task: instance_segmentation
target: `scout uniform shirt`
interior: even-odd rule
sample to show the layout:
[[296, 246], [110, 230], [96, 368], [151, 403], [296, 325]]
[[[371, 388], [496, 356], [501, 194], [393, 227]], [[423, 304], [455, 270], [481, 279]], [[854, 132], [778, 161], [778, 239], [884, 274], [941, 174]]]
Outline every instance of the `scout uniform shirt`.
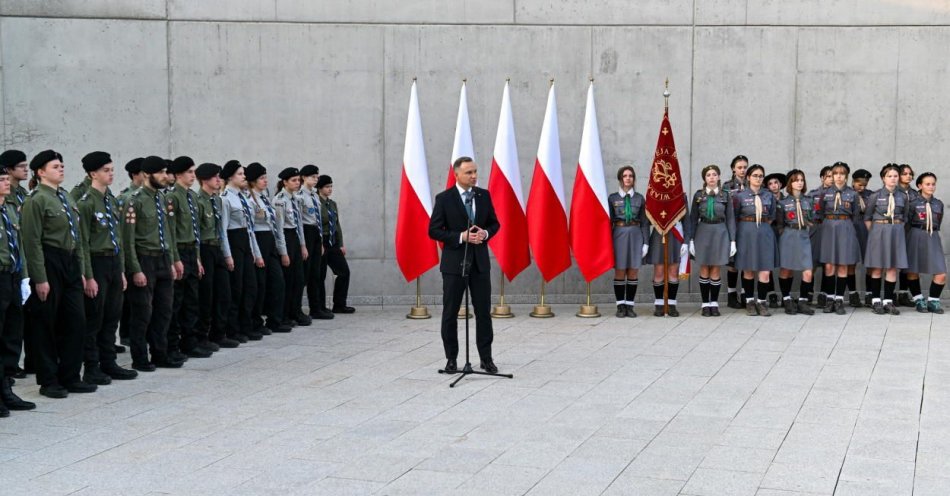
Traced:
[[860, 207], [858, 197], [858, 193], [852, 188], [846, 185], [841, 190], [833, 185], [822, 190], [817, 202], [816, 209], [822, 219], [827, 219], [831, 216], [846, 216], [849, 220], [858, 216]]
[[786, 228], [803, 230], [808, 230], [813, 224], [815, 214], [814, 203], [814, 199], [802, 193], [797, 197], [789, 194], [777, 202], [777, 225]]
[[321, 232], [324, 244], [331, 247], [340, 247], [344, 246], [342, 229], [339, 218], [337, 205], [333, 199], [320, 197], [320, 201], [322, 217], [322, 228]]
[[124, 273], [125, 262], [121, 253], [122, 245], [119, 216], [121, 212], [116, 199], [108, 189], [103, 193], [90, 186], [77, 202], [80, 215], [80, 233], [83, 250], [83, 257], [82, 264], [84, 277], [91, 280], [94, 276], [91, 263], [91, 256], [118, 256], [120, 267]]
[[138, 190], [142, 186], [137, 186], [133, 184], [122, 190], [117, 197], [117, 201], [120, 207], [124, 206], [126, 204], [133, 193]]
[[[761, 223], [770, 224], [774, 218], [776, 201], [774, 195], [765, 188], [761, 188], [757, 194], [750, 189], [746, 188], [736, 192], [732, 197], [733, 199], [735, 216], [737, 221], [749, 221], [753, 222], [757, 221]], [[761, 210], [758, 219], [756, 219], [756, 210], [755, 201], [756, 197], [760, 199]]]
[[322, 235], [323, 231], [322, 210], [319, 195], [314, 191], [303, 186], [294, 194], [300, 208], [301, 220], [304, 225], [316, 226]]
[[29, 193], [24, 187], [18, 184], [14, 185], [11, 182], [11, 193], [7, 195], [5, 201], [8, 203], [12, 203], [15, 207], [16, 212], [18, 219], [21, 214], [21, 208]]
[[127, 273], [134, 274], [142, 271], [138, 258], [139, 254], [154, 256], [166, 255], [170, 264], [180, 260], [173, 232], [169, 225], [170, 221], [169, 214], [173, 212], [173, 207], [161, 193], [144, 185], [131, 195], [127, 204], [122, 207], [124, 219], [122, 231], [122, 245], [125, 249], [125, 265]]
[[[253, 259], [261, 258], [261, 253], [255, 237], [253, 233], [253, 217], [252, 202], [245, 193], [236, 189], [231, 186], [227, 186], [221, 196], [222, 204], [222, 216], [223, 228], [225, 232], [232, 229], [243, 229], [248, 233], [250, 246]], [[232, 257], [229, 247], [223, 254], [227, 257]]]
[[[886, 187], [883, 187], [871, 195], [868, 200], [867, 209], [864, 215], [864, 220], [873, 222], [880, 221], [883, 223], [902, 223], [908, 220], [910, 212], [910, 201], [907, 194], [898, 186], [894, 188], [893, 192], [889, 192]], [[889, 203], [893, 197], [893, 204]]]
[[731, 179], [722, 184], [722, 189], [732, 193], [746, 189], [748, 187], [747, 180], [742, 180], [734, 176]]
[[255, 232], [272, 232], [275, 239], [276, 247], [279, 255], [284, 257], [288, 255], [284, 234], [281, 225], [278, 221], [275, 210], [267, 196], [267, 191], [252, 191], [250, 201], [253, 215]]
[[79, 212], [75, 205], [69, 198], [64, 188], [54, 188], [40, 183], [27, 197], [21, 210], [21, 235], [23, 243], [23, 255], [26, 260], [31, 279], [36, 284], [48, 282], [43, 251], [43, 245], [69, 252], [80, 250], [78, 260], [82, 260], [79, 227]]
[[169, 222], [174, 235], [178, 243], [182, 245], [187, 245], [196, 249], [200, 243], [200, 231], [197, 207], [197, 195], [190, 189], [184, 188], [178, 184], [170, 188], [166, 196], [171, 206], [169, 213]]
[[646, 216], [645, 205], [645, 198], [640, 194], [632, 189], [626, 192], [621, 189], [618, 192], [610, 194], [608, 198], [608, 204], [610, 208], [610, 221], [613, 226], [631, 226], [638, 225], [641, 232], [642, 239], [644, 243], [649, 243], [649, 227], [650, 225]]
[[306, 246], [301, 215], [301, 210], [296, 195], [291, 194], [286, 190], [281, 190], [275, 196], [273, 203], [279, 223], [282, 229], [292, 229], [296, 231], [300, 246], [304, 247]]
[[91, 185], [91, 178], [87, 175], [85, 179], [75, 186], [73, 188], [69, 193], [70, 199], [76, 202], [90, 189]]
[[20, 273], [21, 278], [28, 278], [29, 274], [25, 262], [20, 234], [19, 216], [16, 205], [12, 202], [6, 201], [1, 205], [0, 218], [0, 272], [7, 272]]
[[910, 214], [909, 223], [910, 227], [921, 229], [930, 233], [939, 232], [944, 210], [944, 205], [942, 201], [932, 196], [929, 200], [918, 194], [918, 196], [910, 202]]
[[196, 201], [199, 223], [199, 234], [201, 244], [206, 244], [214, 246], [219, 246], [225, 256], [230, 256], [230, 249], [226, 232], [223, 227], [222, 216], [223, 208], [220, 197], [216, 194], [209, 194], [202, 189], [198, 192]]

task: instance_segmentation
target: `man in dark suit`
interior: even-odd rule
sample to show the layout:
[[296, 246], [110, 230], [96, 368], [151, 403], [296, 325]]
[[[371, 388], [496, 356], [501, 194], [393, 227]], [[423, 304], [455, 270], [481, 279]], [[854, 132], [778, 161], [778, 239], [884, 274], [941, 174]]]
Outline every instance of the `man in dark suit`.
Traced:
[[456, 184], [436, 196], [429, 227], [429, 237], [444, 243], [440, 268], [443, 278], [443, 310], [441, 326], [442, 339], [447, 360], [446, 370], [458, 370], [456, 361], [459, 349], [457, 331], [457, 317], [464, 296], [465, 282], [462, 276], [462, 263], [467, 243], [468, 283], [476, 320], [476, 342], [483, 370], [494, 373], [498, 370], [492, 359], [491, 348], [493, 337], [492, 323], [490, 315], [490, 265], [487, 242], [500, 228], [488, 191], [477, 187], [477, 166], [471, 157], [460, 157], [453, 164]]

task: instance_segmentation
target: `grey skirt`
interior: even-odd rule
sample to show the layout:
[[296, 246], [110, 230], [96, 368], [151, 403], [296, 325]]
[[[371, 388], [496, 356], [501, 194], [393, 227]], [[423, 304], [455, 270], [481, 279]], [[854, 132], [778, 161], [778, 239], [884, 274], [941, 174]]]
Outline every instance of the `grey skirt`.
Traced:
[[868, 235], [868, 230], [863, 220], [854, 223], [855, 229], [860, 251], [860, 254], [862, 258], [866, 252], [867, 247]]
[[812, 247], [808, 229], [803, 230], [791, 228], [786, 228], [782, 233], [779, 244], [780, 260], [779, 267], [788, 270], [799, 271], [810, 270], [814, 267], [814, 263], [812, 255]]
[[695, 251], [694, 259], [696, 264], [700, 265], [715, 266], [722, 266], [727, 264], [729, 260], [730, 240], [727, 228], [724, 223], [714, 224], [708, 224], [700, 222], [697, 225], [693, 240]]
[[818, 224], [809, 229], [809, 236], [811, 247], [812, 258], [813, 268], [822, 264], [819, 260], [821, 252], [821, 224]]
[[777, 241], [771, 225], [763, 223], [758, 225], [754, 222], [737, 222], [737, 251], [735, 259], [735, 268], [741, 271], [745, 270], [752, 271], [768, 271], [777, 267]]
[[940, 232], [934, 231], [931, 236], [925, 229], [911, 228], [906, 236], [906, 245], [908, 268], [908, 272], [923, 274], [941, 274], [947, 272], [946, 260], [941, 241]]
[[820, 230], [820, 251], [819, 262], [837, 265], [849, 265], [858, 263], [861, 259], [857, 237], [853, 221], [849, 219], [832, 219], [823, 221]]
[[872, 224], [868, 238], [868, 245], [864, 260], [865, 267], [871, 268], [892, 269], [890, 268], [904, 269], [908, 268], [908, 260], [904, 228], [904, 224]]
[[[664, 262], [663, 246], [662, 237], [657, 231], [653, 230], [650, 236], [649, 244], [650, 248], [643, 262], [646, 264], [659, 265], [661, 266]], [[668, 260], [670, 264], [678, 264], [680, 260], [680, 249], [682, 245], [670, 231], [667, 236], [667, 242], [669, 246], [669, 256]]]
[[638, 269], [642, 266], [642, 247], [645, 243], [641, 230], [639, 226], [622, 226], [620, 227], [613, 227], [613, 244], [615, 259], [615, 270]]

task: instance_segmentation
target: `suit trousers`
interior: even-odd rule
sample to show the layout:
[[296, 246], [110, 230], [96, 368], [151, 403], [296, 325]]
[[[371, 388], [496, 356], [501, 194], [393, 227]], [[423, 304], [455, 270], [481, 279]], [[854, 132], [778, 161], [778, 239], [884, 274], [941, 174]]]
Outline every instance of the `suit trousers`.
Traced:
[[[491, 347], [493, 339], [493, 330], [490, 312], [491, 285], [490, 278], [490, 272], [474, 272], [469, 275], [468, 285], [472, 305], [474, 309], [476, 329], [476, 343], [479, 355], [482, 360], [492, 359]], [[464, 291], [466, 287], [466, 282], [460, 274], [443, 273], [443, 309], [441, 327], [441, 332], [446, 359], [456, 359], [459, 351], [458, 334], [458, 314], [464, 299]]]
[[85, 331], [85, 317], [82, 272], [78, 253], [44, 245], [43, 253], [47, 279], [50, 289], [46, 301], [40, 301], [35, 291], [35, 283], [31, 283], [33, 293], [28, 300], [26, 307], [34, 326], [27, 335], [35, 355], [36, 382], [41, 386], [68, 385], [80, 381]]
[[24, 337], [24, 321], [22, 300], [20, 288], [21, 277], [19, 272], [1, 271], [0, 276], [0, 336], [2, 336], [2, 345], [0, 345], [0, 360], [3, 371], [8, 377], [18, 368]]
[[87, 366], [97, 366], [101, 363], [111, 363], [116, 361], [115, 342], [118, 325], [121, 315], [123, 303], [122, 273], [120, 255], [114, 256], [92, 256], [90, 260], [95, 280], [98, 286], [98, 292], [95, 298], [85, 298], [86, 325], [86, 332], [84, 344], [84, 362]]
[[149, 362], [149, 351], [153, 359], [166, 359], [168, 349], [167, 332], [172, 315], [173, 297], [173, 281], [170, 263], [166, 255], [159, 256], [139, 255], [139, 263], [147, 281], [145, 286], [139, 287], [130, 279], [126, 295], [132, 310], [130, 334], [131, 355], [134, 364], [145, 364]]
[[252, 318], [256, 330], [264, 326], [264, 316], [267, 316], [267, 328], [274, 328], [282, 324], [284, 317], [284, 301], [285, 285], [281, 263], [281, 257], [278, 252], [274, 234], [270, 231], [257, 231], [255, 235], [265, 264], [263, 268], [255, 267], [256, 280], [258, 291], [257, 297], [254, 303]]
[[197, 345], [196, 330], [199, 317], [199, 295], [198, 250], [194, 247], [179, 247], [179, 255], [184, 268], [183, 278], [174, 281], [174, 295], [171, 321], [169, 326], [168, 337], [168, 349], [176, 351], [190, 351]]
[[199, 343], [206, 340], [217, 341], [229, 335], [227, 324], [228, 314], [232, 304], [230, 288], [230, 274], [227, 268], [222, 250], [219, 245], [202, 244], [200, 248], [200, 254], [205, 273], [204, 277], [199, 280], [199, 323], [196, 328], [196, 338]]
[[230, 272], [230, 291], [232, 299], [228, 314], [227, 332], [229, 337], [233, 337], [238, 333], [246, 335], [253, 334], [254, 329], [251, 317], [253, 308], [258, 295], [257, 281], [255, 271], [254, 257], [251, 248], [249, 234], [245, 228], [227, 230], [234, 266], [234, 270]]
[[302, 296], [304, 288], [304, 264], [300, 247], [300, 241], [296, 229], [284, 229], [285, 238], [290, 261], [290, 265], [284, 268], [285, 294], [284, 316], [288, 319], [293, 319], [302, 315]]
[[[321, 236], [317, 227], [309, 225], [304, 225], [305, 244], [306, 244], [309, 254], [308, 260], [304, 261], [304, 277], [308, 302], [309, 312], [311, 316], [315, 315], [315, 311], [326, 308], [325, 294], [321, 290], [322, 280], [320, 276], [322, 264], [322, 257], [321, 250], [323, 245]], [[323, 301], [320, 299], [322, 294], [324, 297]]]
[[325, 251], [321, 266], [320, 279], [321, 301], [326, 301], [325, 288], [325, 280], [328, 268], [333, 271], [335, 276], [333, 298], [333, 308], [345, 307], [347, 302], [350, 276], [350, 271], [347, 261], [340, 248], [335, 246], [327, 246], [325, 243]]

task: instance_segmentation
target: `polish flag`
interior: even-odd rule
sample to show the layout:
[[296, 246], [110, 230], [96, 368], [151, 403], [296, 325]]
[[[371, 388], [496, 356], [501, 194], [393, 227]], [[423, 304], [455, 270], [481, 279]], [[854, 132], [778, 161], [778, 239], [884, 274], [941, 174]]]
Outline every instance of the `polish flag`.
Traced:
[[460, 93], [459, 107], [454, 141], [452, 155], [449, 165], [445, 189], [449, 189], [455, 186], [456, 181], [454, 176], [453, 163], [460, 157], [465, 156], [475, 159], [467, 102], [466, 82], [463, 81]]
[[500, 223], [503, 227], [487, 242], [492, 250], [504, 275], [511, 281], [530, 264], [527, 227], [519, 167], [514, 126], [509, 94], [509, 83], [505, 84], [493, 155], [492, 169], [488, 184], [488, 189]]
[[552, 80], [548, 98], [527, 206], [528, 238], [534, 259], [544, 280], [548, 282], [564, 271], [571, 265], [566, 205], [563, 185], [556, 99]]
[[428, 227], [432, 211], [432, 203], [415, 80], [412, 84], [408, 115], [395, 239], [395, 249], [397, 262], [407, 282], [412, 281], [437, 264], [439, 260], [436, 244], [428, 235]]
[[607, 195], [593, 90], [593, 82], [591, 82], [587, 96], [587, 104], [576, 176], [573, 190], [570, 220], [571, 247], [580, 270], [585, 279], [588, 283], [612, 268], [614, 263], [611, 226], [607, 203]]

